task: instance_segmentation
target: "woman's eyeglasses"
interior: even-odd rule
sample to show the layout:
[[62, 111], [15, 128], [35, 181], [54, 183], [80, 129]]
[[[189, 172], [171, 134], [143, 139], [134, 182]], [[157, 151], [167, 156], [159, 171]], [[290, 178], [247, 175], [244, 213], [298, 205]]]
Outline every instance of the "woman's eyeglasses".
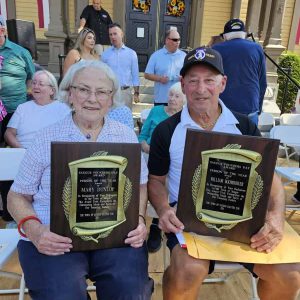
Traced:
[[53, 87], [49, 84], [45, 84], [47, 83], [40, 82], [33, 80], [31, 83], [32, 86], [36, 86], [43, 87], [48, 86]]
[[107, 99], [108, 96], [112, 94], [112, 91], [110, 90], [100, 89], [95, 91], [95, 92], [83, 87], [77, 86], [72, 86], [70, 87], [76, 90], [78, 96], [83, 99], [86, 100], [93, 94], [94, 94], [96, 99], [98, 100], [102, 100]]

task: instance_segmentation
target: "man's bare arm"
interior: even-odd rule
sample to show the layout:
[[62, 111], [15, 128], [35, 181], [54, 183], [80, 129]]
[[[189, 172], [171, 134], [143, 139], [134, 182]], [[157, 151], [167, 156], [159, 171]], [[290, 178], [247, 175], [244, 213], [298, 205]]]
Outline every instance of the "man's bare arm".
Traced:
[[150, 174], [148, 182], [148, 191], [149, 199], [151, 203], [156, 211], [159, 217], [159, 226], [163, 231], [176, 233], [183, 230], [184, 226], [177, 217], [174, 209], [169, 206], [168, 193], [165, 185], [166, 183], [166, 176], [156, 176]]
[[273, 180], [270, 195], [268, 208], [267, 212], [264, 226], [260, 229], [258, 233], [251, 237], [251, 247], [255, 249], [260, 252], [264, 252], [264, 251], [268, 253], [274, 250], [277, 245], [279, 244], [283, 237], [284, 221], [284, 209], [285, 199], [284, 190], [279, 177], [274, 173]]

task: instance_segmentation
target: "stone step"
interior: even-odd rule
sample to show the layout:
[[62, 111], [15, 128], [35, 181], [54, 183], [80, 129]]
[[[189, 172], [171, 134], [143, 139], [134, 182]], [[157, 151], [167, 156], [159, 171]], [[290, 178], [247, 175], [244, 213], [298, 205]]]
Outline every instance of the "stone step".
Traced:
[[138, 118], [142, 110], [152, 108], [153, 106], [153, 104], [147, 103], [143, 103], [139, 102], [141, 103], [134, 103], [132, 108], [132, 112], [134, 116], [138, 116]]
[[140, 90], [139, 88], [140, 94], [142, 94], [153, 95], [154, 93], [154, 87], [152, 86], [140, 85]]
[[152, 104], [154, 103], [153, 94], [145, 94], [141, 93], [143, 94], [140, 93], [139, 97], [140, 103]]

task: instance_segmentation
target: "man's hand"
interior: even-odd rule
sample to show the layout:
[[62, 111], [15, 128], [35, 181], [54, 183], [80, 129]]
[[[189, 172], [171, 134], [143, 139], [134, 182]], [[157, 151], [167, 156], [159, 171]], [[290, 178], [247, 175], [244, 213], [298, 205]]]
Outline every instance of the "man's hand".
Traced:
[[251, 247], [259, 252], [264, 252], [269, 253], [273, 251], [278, 244], [279, 244], [283, 237], [284, 217], [281, 213], [273, 214], [270, 211], [267, 215], [265, 223], [263, 227], [256, 234], [251, 237]]
[[183, 223], [177, 218], [175, 211], [175, 209], [171, 207], [168, 207], [159, 213], [159, 228], [165, 232], [170, 233], [170, 232], [175, 233], [183, 232], [181, 231], [185, 228], [184, 227]]
[[163, 84], [164, 84], [168, 83], [169, 79], [168, 76], [164, 75], [165, 76], [160, 76], [159, 78], [159, 82]]

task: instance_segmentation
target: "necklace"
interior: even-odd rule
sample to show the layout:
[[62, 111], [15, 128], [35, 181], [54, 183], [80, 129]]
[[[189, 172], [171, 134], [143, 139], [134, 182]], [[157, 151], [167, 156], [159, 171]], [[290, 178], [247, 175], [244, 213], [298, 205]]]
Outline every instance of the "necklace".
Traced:
[[200, 126], [204, 129], [208, 129], [206, 128], [214, 127], [214, 126], [217, 122], [222, 112], [222, 109], [220, 105], [218, 105], [218, 115], [216, 119], [212, 122], [201, 125], [203, 124], [200, 124]]
[[80, 131], [84, 134], [86, 139], [90, 140], [93, 136], [94, 133], [98, 134], [97, 135], [97, 137], [99, 133], [101, 128], [102, 128], [103, 124], [102, 123], [102, 119], [100, 122], [94, 129], [90, 129], [89, 131], [84, 128], [81, 127], [75, 119], [74, 120], [73, 118], [74, 122]]

